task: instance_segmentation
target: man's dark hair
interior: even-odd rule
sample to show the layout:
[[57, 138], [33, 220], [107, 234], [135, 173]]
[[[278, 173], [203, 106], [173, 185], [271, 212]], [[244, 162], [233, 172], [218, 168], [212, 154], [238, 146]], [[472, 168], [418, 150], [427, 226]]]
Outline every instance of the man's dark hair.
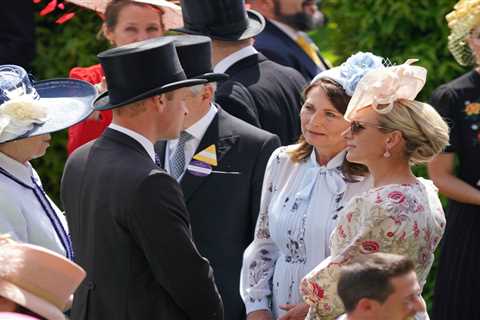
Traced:
[[381, 253], [374, 253], [356, 258], [348, 265], [342, 268], [337, 288], [338, 294], [344, 305], [346, 312], [352, 312], [356, 307], [359, 301], [363, 298], [371, 299], [383, 304], [389, 296], [394, 290], [390, 280], [395, 277], [402, 276], [414, 271], [414, 263], [409, 259], [400, 255]]

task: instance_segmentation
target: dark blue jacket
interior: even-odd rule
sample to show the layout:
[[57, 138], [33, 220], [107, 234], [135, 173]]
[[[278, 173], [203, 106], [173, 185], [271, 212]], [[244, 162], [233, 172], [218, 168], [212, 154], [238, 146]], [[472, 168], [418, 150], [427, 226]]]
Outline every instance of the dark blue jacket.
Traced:
[[265, 29], [255, 39], [255, 48], [271, 60], [277, 63], [294, 68], [302, 74], [308, 82], [309, 81], [328, 66], [327, 64], [321, 55], [318, 56], [325, 66], [325, 68], [317, 66], [305, 52], [293, 39], [272, 23], [267, 20]]

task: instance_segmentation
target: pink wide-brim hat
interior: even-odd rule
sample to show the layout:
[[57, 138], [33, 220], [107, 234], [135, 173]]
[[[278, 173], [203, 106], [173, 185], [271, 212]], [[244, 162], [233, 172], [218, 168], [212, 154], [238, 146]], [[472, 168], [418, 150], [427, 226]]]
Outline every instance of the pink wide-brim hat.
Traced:
[[9, 312], [0, 312], [0, 320], [38, 320], [38, 318], [36, 318], [29, 316], [17, 313]]
[[49, 320], [65, 320], [64, 311], [71, 306], [73, 294], [86, 275], [85, 271], [79, 266], [62, 256], [50, 250], [38, 246], [0, 239], [0, 296], [12, 301]]
[[[166, 30], [177, 28], [183, 26], [183, 21], [181, 7], [171, 2], [164, 0], [132, 0], [133, 2], [137, 2], [141, 3], [148, 4], [161, 8], [164, 13], [162, 16], [162, 21]], [[77, 5], [97, 12], [104, 15], [107, 5], [112, 1], [110, 0], [66, 0], [69, 2]]]

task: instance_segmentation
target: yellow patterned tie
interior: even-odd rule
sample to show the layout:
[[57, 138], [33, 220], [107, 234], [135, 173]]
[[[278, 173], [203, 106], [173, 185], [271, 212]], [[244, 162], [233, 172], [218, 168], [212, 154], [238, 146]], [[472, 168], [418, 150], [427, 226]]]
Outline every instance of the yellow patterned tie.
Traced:
[[304, 36], [301, 35], [297, 37], [296, 41], [297, 43], [311, 59], [316, 65], [322, 65], [317, 53], [317, 48], [314, 44], [307, 40]]

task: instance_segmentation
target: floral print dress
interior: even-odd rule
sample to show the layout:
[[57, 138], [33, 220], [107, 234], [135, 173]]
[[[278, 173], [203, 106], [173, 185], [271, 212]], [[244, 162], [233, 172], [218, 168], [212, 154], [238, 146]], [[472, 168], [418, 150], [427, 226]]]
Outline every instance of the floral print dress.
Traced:
[[246, 307], [247, 314], [257, 310], [271, 310], [275, 319], [285, 313], [277, 307], [281, 304], [293, 304], [302, 302], [299, 287], [301, 279], [313, 268], [330, 254], [329, 239], [338, 219], [338, 213], [350, 198], [367, 190], [372, 186], [370, 178], [358, 178], [359, 182], [346, 182], [340, 169], [346, 154], [344, 150], [323, 166], [319, 165], [314, 152], [306, 159], [300, 162], [293, 162], [290, 158], [289, 151], [293, 150], [294, 146], [280, 147], [273, 153], [267, 166], [263, 185], [261, 205], [254, 240], [245, 251], [241, 275], [241, 295]]
[[345, 312], [343, 305], [337, 294], [337, 284], [341, 267], [349, 263], [353, 257], [378, 252], [394, 253], [406, 256], [413, 260], [416, 266], [416, 271], [421, 287], [424, 285], [434, 259], [434, 252], [443, 234], [445, 226], [445, 218], [442, 206], [437, 194], [437, 190], [431, 181], [419, 178], [416, 183], [403, 185], [393, 184], [373, 189], [361, 196], [354, 197], [341, 213], [337, 226], [331, 236], [331, 256], [323, 261], [302, 280], [301, 289], [304, 300], [310, 305], [310, 310], [306, 319], [334, 319]]

